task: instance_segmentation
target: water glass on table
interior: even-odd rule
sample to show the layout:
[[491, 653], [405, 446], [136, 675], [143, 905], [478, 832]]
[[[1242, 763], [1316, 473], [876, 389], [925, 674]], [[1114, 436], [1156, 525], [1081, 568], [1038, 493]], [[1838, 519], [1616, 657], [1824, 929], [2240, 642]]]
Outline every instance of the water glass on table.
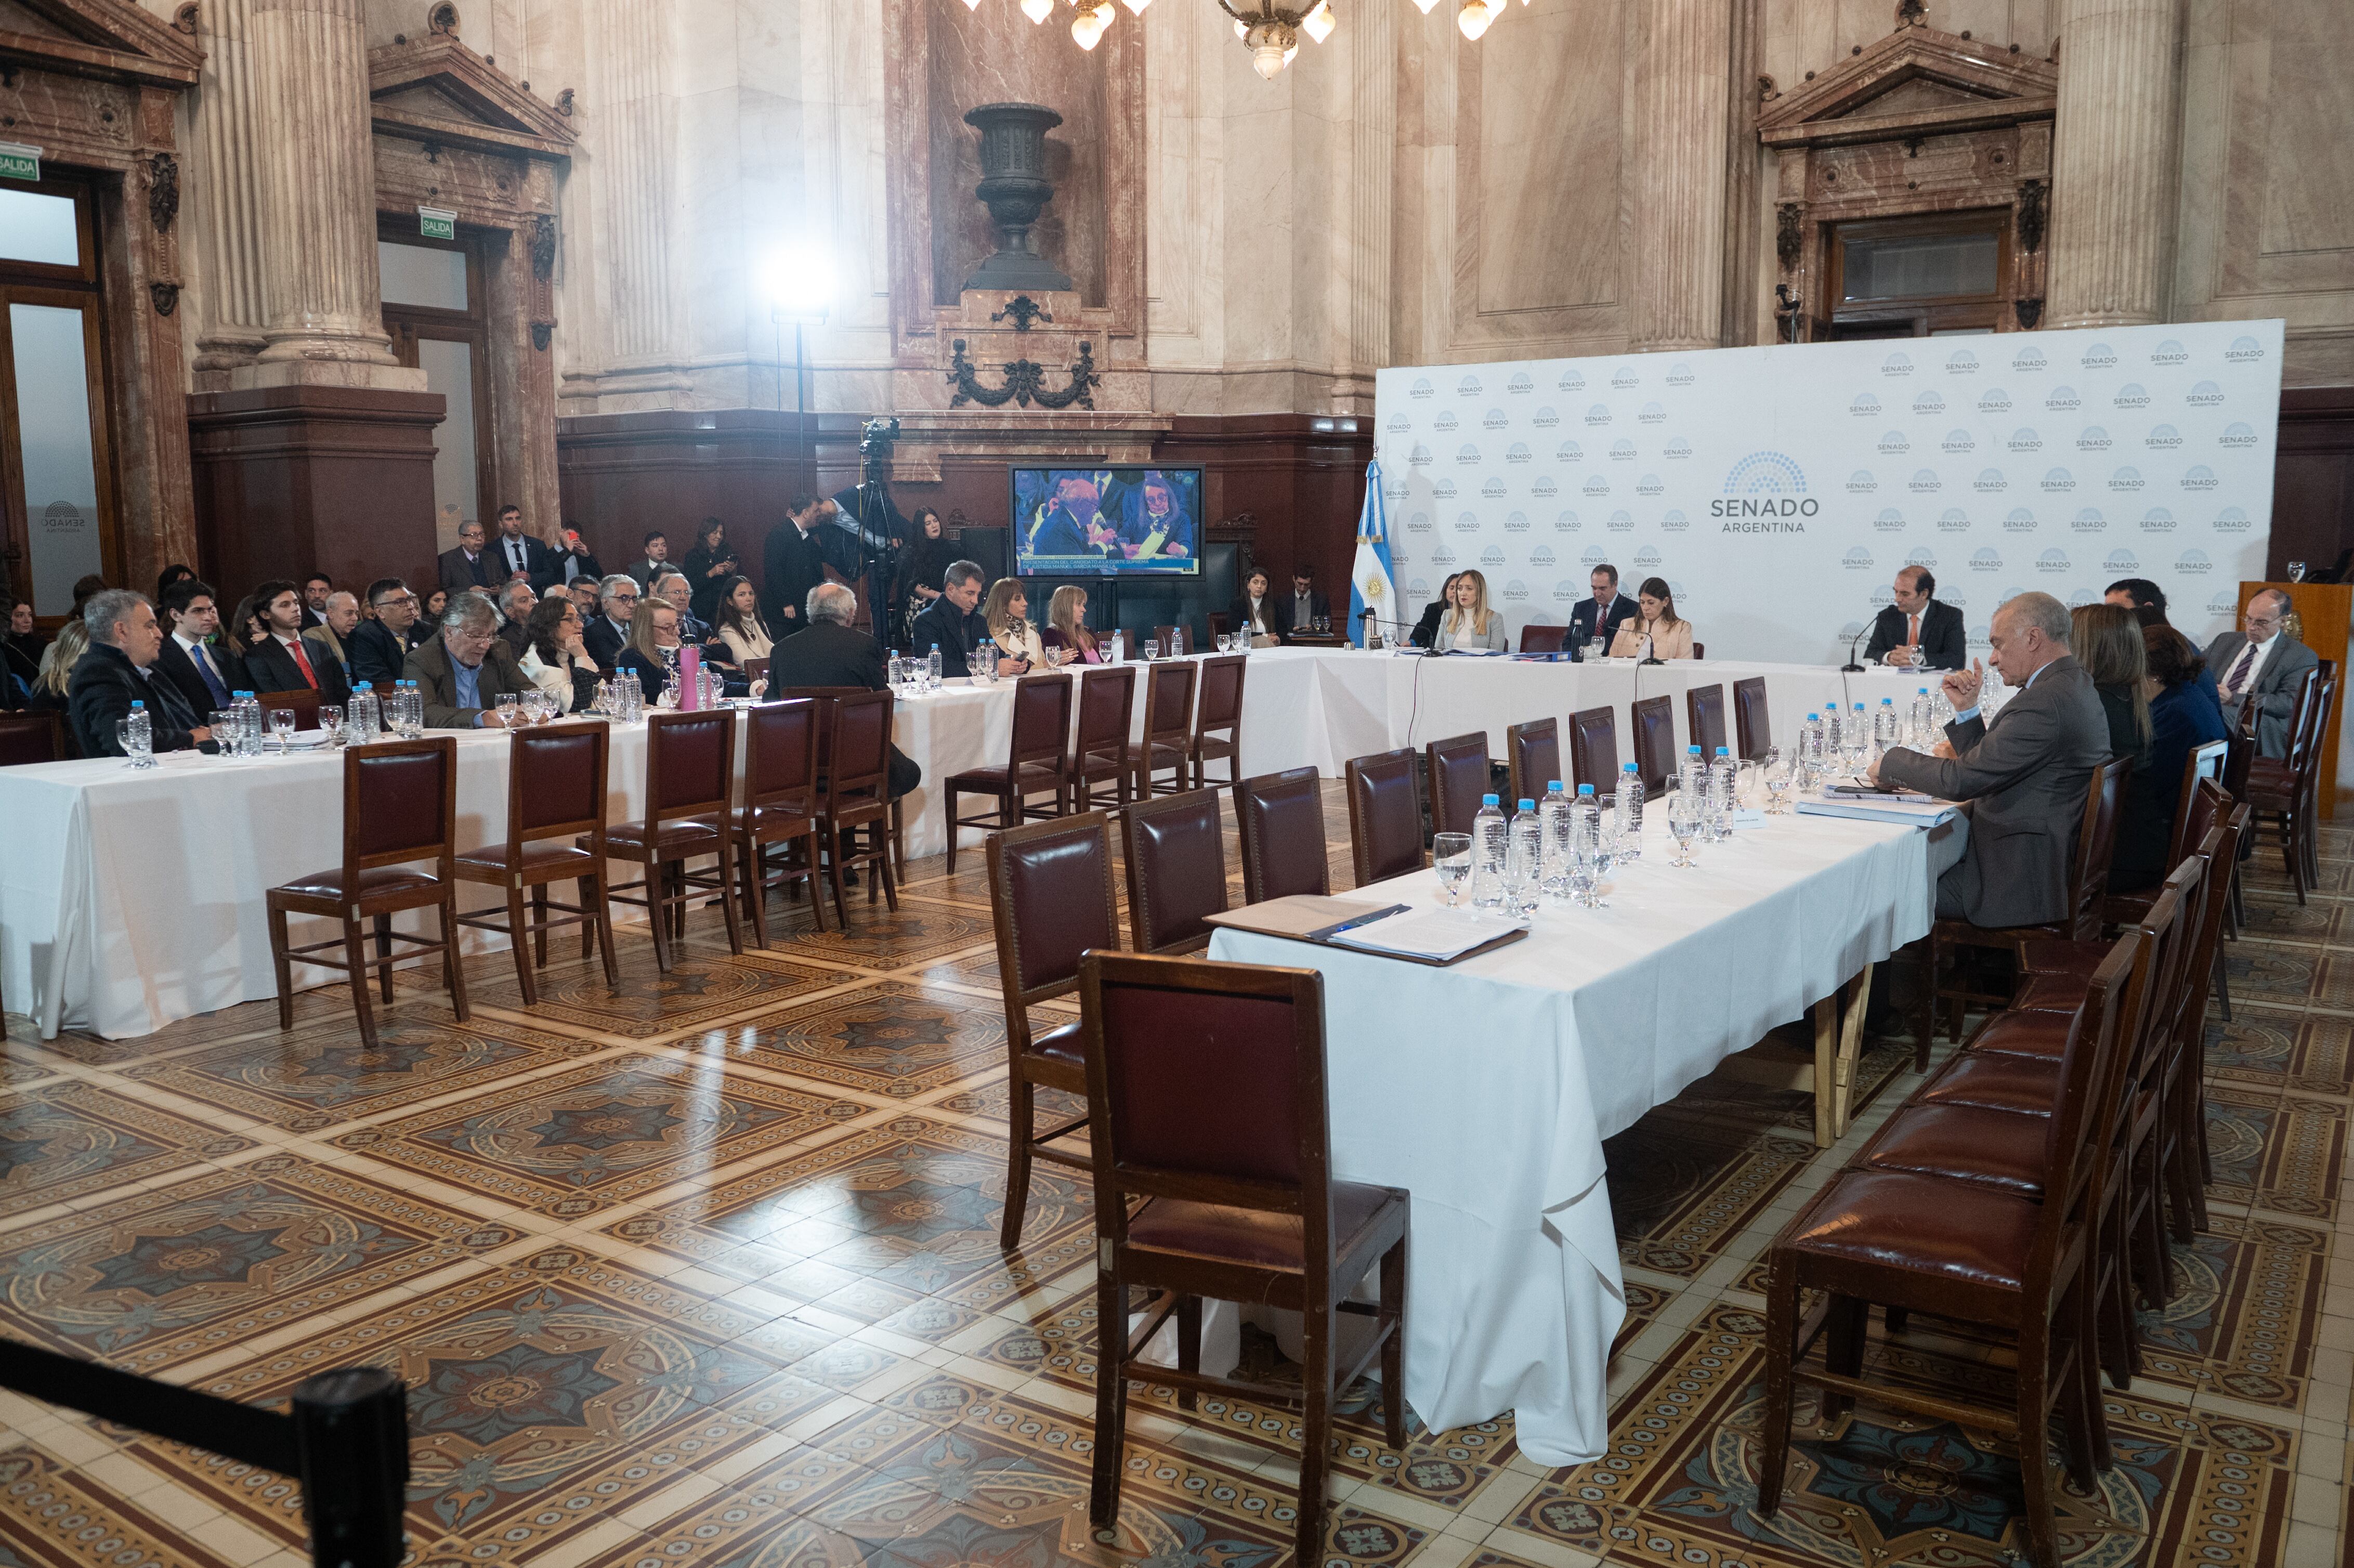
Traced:
[[1440, 832], [1434, 837], [1434, 867], [1439, 883], [1439, 903], [1445, 907], [1460, 908], [1464, 903], [1472, 866], [1472, 844], [1469, 833]]
[[1703, 819], [1703, 803], [1693, 791], [1679, 789], [1670, 794], [1668, 803], [1668, 820], [1670, 830], [1677, 843], [1679, 855], [1669, 863], [1674, 868], [1691, 868], [1698, 864], [1691, 856], [1691, 846], [1700, 832]]
[[277, 754], [282, 757], [289, 753], [292, 736], [296, 726], [296, 714], [292, 709], [278, 708], [269, 712], [270, 727]]
[[1787, 798], [1793, 784], [1794, 765], [1791, 758], [1779, 747], [1771, 749], [1762, 770], [1763, 780], [1766, 795], [1766, 810], [1768, 814], [1784, 814], [1788, 810]]
[[318, 710], [318, 721], [320, 729], [328, 738], [323, 744], [330, 747], [341, 747], [345, 741], [345, 717], [343, 705], [323, 704]]

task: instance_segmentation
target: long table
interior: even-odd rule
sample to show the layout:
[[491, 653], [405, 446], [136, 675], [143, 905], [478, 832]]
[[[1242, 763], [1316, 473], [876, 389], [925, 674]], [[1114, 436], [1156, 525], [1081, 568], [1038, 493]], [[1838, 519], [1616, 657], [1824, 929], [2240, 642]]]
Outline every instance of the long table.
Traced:
[[[326, 753], [239, 762], [180, 753], [136, 773], [113, 758], [0, 769], [0, 821], [8, 823], [8, 853], [0, 858], [0, 988], [49, 1035], [67, 1023], [114, 1038], [145, 1035], [184, 1017], [274, 995], [262, 890], [340, 860], [339, 758]], [[1509, 724], [1606, 704], [1617, 711], [1622, 737], [1631, 734], [1630, 705], [1643, 695], [1673, 695], [1680, 746], [1684, 743], [1684, 691], [1695, 685], [1766, 675], [1776, 742], [1788, 743], [1809, 705], [1910, 695], [1921, 680], [1876, 671], [1850, 677], [1819, 666], [1705, 662], [1578, 664], [1284, 648], [1249, 654], [1240, 743], [1243, 777], [1306, 766], [1337, 777], [1350, 758], [1480, 729], [1499, 757]], [[959, 683], [895, 705], [894, 740], [923, 768], [923, 783], [904, 802], [911, 856], [938, 853], [948, 843], [943, 779], [962, 769], [1003, 761], [1010, 743], [1015, 682]], [[500, 841], [505, 833], [506, 740], [497, 733], [460, 733], [459, 834], [463, 848]], [[610, 810], [617, 821], [642, 812], [644, 726], [618, 726], [612, 738]], [[503, 937], [469, 928], [468, 950], [504, 948]], [[330, 984], [333, 971], [297, 967], [298, 984]], [[1140, 680], [1130, 726], [1140, 736], [1147, 706]], [[490, 895], [472, 889], [460, 895], [469, 909]], [[962, 844], [978, 848], [981, 832], [965, 829]]]
[[[1216, 931], [1213, 959], [1312, 968], [1323, 974], [1332, 1168], [1340, 1179], [1404, 1187], [1413, 1194], [1405, 1398], [1428, 1428], [1440, 1431], [1514, 1411], [1520, 1447], [1552, 1467], [1597, 1459], [1607, 1447], [1606, 1364], [1626, 1308], [1601, 1145], [1728, 1056], [1836, 993], [1842, 982], [1929, 930], [1932, 910], [1925, 833], [1914, 828], [1792, 814], [1737, 832], [1730, 844], [1700, 848], [1696, 870], [1668, 867], [1672, 847], [1654, 812], [1640, 861], [1615, 872], [1606, 910], [1540, 909], [1528, 939], [1442, 969], [1225, 927]], [[1348, 894], [1370, 905], [1433, 902], [1437, 879], [1426, 871]]]

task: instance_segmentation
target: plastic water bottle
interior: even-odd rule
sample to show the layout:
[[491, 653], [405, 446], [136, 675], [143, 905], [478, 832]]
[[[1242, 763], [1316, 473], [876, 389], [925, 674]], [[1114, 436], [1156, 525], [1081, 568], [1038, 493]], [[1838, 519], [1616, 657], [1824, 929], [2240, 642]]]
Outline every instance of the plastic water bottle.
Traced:
[[249, 690], [239, 694], [238, 712], [239, 718], [239, 754], [248, 758], [259, 758], [261, 754], [261, 739], [266, 722], [266, 718], [257, 694]]
[[133, 700], [128, 717], [128, 734], [126, 747], [131, 766], [134, 768], [147, 768], [154, 766], [153, 751], [153, 720], [143, 701]]
[[1710, 798], [1716, 841], [1723, 842], [1730, 838], [1737, 798], [1738, 765], [1731, 757], [1727, 747], [1718, 747], [1710, 771]]
[[1679, 791], [1687, 792], [1691, 800], [1705, 801], [1706, 768], [1699, 745], [1690, 745], [1679, 769], [1678, 786]]
[[1472, 853], [1471, 902], [1475, 908], [1495, 911], [1502, 909], [1505, 900], [1505, 878], [1509, 847], [1508, 824], [1496, 794], [1486, 794], [1471, 826]]
[[1538, 890], [1545, 896], [1553, 899], [1566, 898], [1571, 810], [1561, 779], [1550, 780], [1546, 794], [1538, 810], [1542, 849]]
[[362, 682], [355, 688], [348, 707], [347, 715], [350, 736], [355, 744], [368, 744], [380, 739], [382, 730], [382, 713], [380, 701], [373, 690], [372, 683]]
[[1893, 698], [1883, 697], [1881, 708], [1873, 716], [1874, 755], [1884, 755], [1889, 749], [1901, 744], [1903, 737], [1902, 723], [1893, 705]]
[[1925, 751], [1933, 741], [1934, 711], [1928, 689], [1925, 686], [1918, 689], [1912, 702], [1909, 717], [1909, 728], [1912, 745]]
[[1868, 760], [1873, 730], [1863, 703], [1858, 702], [1853, 705], [1853, 712], [1844, 737], [1847, 756], [1851, 764], [1860, 769]]
[[1509, 911], [1516, 915], [1534, 910], [1540, 887], [1543, 852], [1543, 828], [1533, 800], [1522, 799], [1508, 828], [1508, 846], [1505, 881]]
[[[1844, 726], [1843, 715], [1838, 704], [1834, 701], [1824, 710], [1819, 725], [1821, 738], [1820, 765], [1827, 768], [1835, 762], [1841, 753], [1841, 735]], [[1815, 715], [1809, 715], [1810, 722], [1814, 721]]]
[[928, 689], [938, 690], [941, 680], [942, 660], [938, 643], [931, 643], [926, 662], [926, 678]]
[[1616, 810], [1620, 834], [1619, 861], [1630, 863], [1639, 859], [1644, 804], [1644, 787], [1636, 763], [1623, 763], [1616, 800]]

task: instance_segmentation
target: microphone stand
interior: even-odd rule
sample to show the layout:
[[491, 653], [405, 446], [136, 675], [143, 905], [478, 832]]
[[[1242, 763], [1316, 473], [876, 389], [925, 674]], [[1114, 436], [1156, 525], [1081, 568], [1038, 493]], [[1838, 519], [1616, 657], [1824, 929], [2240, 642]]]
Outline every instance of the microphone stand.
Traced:
[[1871, 623], [1867, 622], [1851, 640], [1848, 662], [1841, 667], [1841, 673], [1863, 673], [1866, 667], [1858, 661], [1856, 651], [1861, 640], [1871, 629]]

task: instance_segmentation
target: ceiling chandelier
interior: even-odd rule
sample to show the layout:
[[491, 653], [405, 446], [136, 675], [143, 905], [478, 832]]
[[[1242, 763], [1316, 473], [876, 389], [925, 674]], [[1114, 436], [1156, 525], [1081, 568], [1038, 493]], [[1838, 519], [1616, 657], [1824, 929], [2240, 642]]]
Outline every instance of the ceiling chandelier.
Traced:
[[[1219, 5], [1233, 20], [1235, 34], [1252, 55], [1254, 68], [1263, 79], [1273, 81], [1297, 55], [1301, 32], [1320, 45], [1337, 27], [1333, 0], [1319, 0], [1305, 8], [1276, 0], [1217, 0]], [[1071, 36], [1083, 49], [1093, 50], [1118, 16], [1112, 0], [1062, 0], [1072, 8]], [[1448, 0], [1457, 6], [1456, 22], [1466, 39], [1477, 41], [1506, 9], [1510, 0]], [[1021, 11], [1034, 24], [1043, 24], [1056, 12], [1057, 0], [1019, 0]], [[1140, 16], [1151, 0], [1120, 0], [1131, 14]], [[1413, 0], [1425, 16], [1428, 15], [1440, 0]], [[981, 0], [964, 0], [969, 9], [978, 10]]]

